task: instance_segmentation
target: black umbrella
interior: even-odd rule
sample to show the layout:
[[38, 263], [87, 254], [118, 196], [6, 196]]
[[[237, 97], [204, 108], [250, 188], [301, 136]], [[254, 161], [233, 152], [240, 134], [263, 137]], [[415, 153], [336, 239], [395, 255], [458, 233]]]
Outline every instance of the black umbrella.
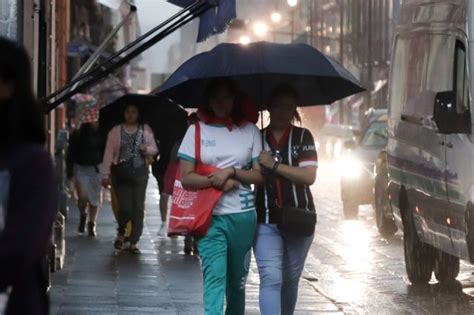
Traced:
[[284, 83], [290, 83], [297, 91], [300, 97], [300, 106], [321, 105], [327, 105], [350, 95], [364, 91], [357, 79], [346, 69], [333, 59], [307, 44], [283, 44], [264, 42], [258, 42], [247, 45], [225, 43], [217, 46], [210, 51], [194, 56], [178, 68], [163, 85], [159, 90], [157, 95], [168, 97], [185, 107], [196, 107], [204, 102], [204, 93], [210, 81], [216, 78], [223, 78], [230, 77], [236, 82], [240, 89], [262, 108], [268, 100], [271, 92], [278, 85]]
[[100, 130], [104, 136], [116, 125], [124, 122], [124, 110], [128, 104], [133, 104], [137, 106], [139, 111], [140, 117], [143, 123], [149, 124], [155, 135], [155, 138], [162, 143], [172, 143], [183, 136], [187, 128], [187, 112], [181, 107], [164, 98], [152, 95], [132, 94], [127, 94], [107, 105], [100, 110], [99, 122]]

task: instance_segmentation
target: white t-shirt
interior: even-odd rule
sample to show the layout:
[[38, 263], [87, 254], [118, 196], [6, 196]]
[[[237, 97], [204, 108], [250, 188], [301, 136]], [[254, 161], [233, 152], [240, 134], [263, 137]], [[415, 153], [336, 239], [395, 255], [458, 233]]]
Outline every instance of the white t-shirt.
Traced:
[[[261, 135], [259, 130], [254, 124], [248, 123], [240, 127], [235, 127], [230, 131], [225, 126], [215, 125], [207, 125], [200, 122], [201, 130], [201, 159], [202, 163], [222, 169], [229, 167], [234, 167], [240, 169], [250, 169], [253, 161], [257, 159], [259, 154], [262, 149]], [[223, 194], [220, 200], [214, 209], [213, 215], [223, 215], [251, 211], [255, 211], [255, 200], [254, 193], [250, 186], [246, 186], [241, 184], [239, 189], [235, 189]], [[195, 126], [191, 125], [188, 129], [178, 152], [178, 157], [183, 160], [194, 162], [196, 161], [195, 150]]]

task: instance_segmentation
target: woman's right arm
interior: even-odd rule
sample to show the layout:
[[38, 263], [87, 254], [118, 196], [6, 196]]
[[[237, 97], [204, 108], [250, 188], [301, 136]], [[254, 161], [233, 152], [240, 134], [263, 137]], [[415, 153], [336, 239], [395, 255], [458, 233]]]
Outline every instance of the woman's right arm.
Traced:
[[184, 188], [188, 190], [196, 190], [201, 189], [208, 188], [212, 186], [212, 181], [206, 176], [202, 176], [195, 173], [195, 164], [192, 162], [184, 160], [180, 160], [181, 176], [181, 182]]

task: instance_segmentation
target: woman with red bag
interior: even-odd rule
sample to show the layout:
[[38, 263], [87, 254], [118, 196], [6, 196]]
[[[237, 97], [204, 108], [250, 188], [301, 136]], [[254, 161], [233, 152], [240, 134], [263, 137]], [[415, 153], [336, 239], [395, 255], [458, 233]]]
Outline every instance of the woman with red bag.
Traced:
[[195, 125], [189, 128], [184, 138], [178, 153], [181, 171], [181, 182], [186, 190], [196, 190], [214, 187], [225, 192], [213, 210], [212, 223], [206, 236], [198, 238], [197, 245], [202, 261], [202, 268], [204, 280], [204, 306], [206, 315], [224, 314], [224, 300], [226, 296], [227, 314], [245, 314], [245, 283], [249, 267], [256, 226], [256, 213], [254, 193], [249, 185], [263, 184], [263, 180], [257, 159], [262, 147], [260, 132], [254, 123], [247, 120], [240, 105], [237, 101], [239, 94], [233, 82], [229, 79], [214, 80], [209, 86], [206, 94], [207, 104], [197, 112], [200, 119], [201, 145], [200, 162], [216, 167], [220, 170], [208, 176], [198, 175], [195, 171], [196, 162], [195, 135]]

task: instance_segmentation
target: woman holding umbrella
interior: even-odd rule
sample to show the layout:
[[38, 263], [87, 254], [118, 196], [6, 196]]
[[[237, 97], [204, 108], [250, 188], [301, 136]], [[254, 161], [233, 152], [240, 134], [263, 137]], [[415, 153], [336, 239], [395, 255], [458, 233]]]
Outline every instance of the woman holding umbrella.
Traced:
[[139, 114], [138, 107], [133, 104], [129, 104], [125, 107], [124, 118], [125, 122], [115, 127], [109, 132], [107, 140], [103, 163], [103, 185], [107, 187], [112, 183], [119, 203], [118, 234], [114, 246], [117, 250], [121, 250], [123, 246], [126, 227], [128, 222], [132, 221], [132, 233], [130, 236], [130, 252], [134, 254], [140, 254], [137, 244], [140, 239], [143, 230], [146, 189], [148, 180], [148, 171], [147, 159], [157, 154], [158, 151], [152, 130], [148, 125], [139, 123]]
[[257, 159], [262, 147], [260, 134], [254, 123], [247, 122], [237, 101], [238, 92], [232, 80], [226, 79], [211, 81], [207, 89], [206, 105], [199, 110], [201, 133], [201, 157], [202, 163], [214, 166], [221, 170], [208, 177], [199, 175], [195, 171], [195, 125], [189, 128], [183, 140], [178, 153], [181, 169], [181, 182], [186, 189], [201, 189], [213, 186], [225, 192], [213, 210], [213, 221], [206, 236], [198, 238], [197, 244], [201, 259], [204, 279], [204, 306], [206, 315], [223, 314], [225, 295], [227, 303], [227, 314], [245, 314], [245, 281], [248, 273], [251, 255], [250, 251], [254, 240], [256, 220], [254, 197], [250, 184], [263, 184], [263, 179]]
[[[266, 178], [265, 187], [259, 188], [259, 225], [255, 249], [263, 284], [261, 298], [262, 314], [292, 314], [296, 303], [297, 287], [302, 267], [314, 233], [316, 217], [309, 187], [314, 182], [316, 174], [316, 153], [312, 137], [308, 130], [294, 127], [291, 123], [296, 114], [296, 106], [326, 105], [350, 95], [360, 92], [364, 90], [350, 72], [332, 59], [307, 44], [284, 44], [264, 42], [256, 42], [245, 46], [237, 44], [227, 43], [220, 44], [208, 52], [197, 55], [185, 62], [161, 87], [159, 94], [170, 98], [180, 104], [191, 104], [197, 100], [211, 78], [231, 77], [243, 92], [259, 105], [264, 105], [271, 98], [270, 110], [272, 121], [264, 136], [267, 140], [266, 151], [259, 154], [259, 160]], [[187, 180], [207, 186], [210, 182], [192, 175]], [[274, 88], [282, 82], [291, 82], [292, 87]], [[228, 140], [232, 149], [239, 147], [240, 142]], [[241, 179], [241, 172], [237, 171], [237, 179], [243, 182], [248, 182]], [[289, 251], [283, 248], [291, 243]], [[213, 146], [215, 142], [202, 142]], [[204, 264], [204, 273], [209, 272], [205, 267], [209, 265]], [[244, 151], [245, 146], [240, 146], [240, 152]], [[190, 172], [191, 165], [188, 165], [186, 171]], [[226, 175], [235, 173], [228, 170]]]
[[313, 240], [314, 234], [307, 236], [281, 229], [282, 213], [284, 207], [296, 207], [305, 211], [315, 213], [315, 207], [309, 185], [313, 184], [316, 178], [317, 162], [317, 155], [313, 138], [309, 130], [297, 127], [292, 124], [295, 120], [300, 120], [296, 107], [298, 103], [298, 94], [290, 85], [283, 85], [276, 88], [272, 94], [269, 105], [270, 119], [270, 125], [262, 131], [265, 139], [265, 150], [259, 154], [259, 161], [266, 171], [266, 184], [257, 188], [257, 204], [258, 224], [254, 249], [260, 276], [260, 310], [262, 315], [293, 314], [297, 299], [299, 281], [304, 265], [306, 257]]

